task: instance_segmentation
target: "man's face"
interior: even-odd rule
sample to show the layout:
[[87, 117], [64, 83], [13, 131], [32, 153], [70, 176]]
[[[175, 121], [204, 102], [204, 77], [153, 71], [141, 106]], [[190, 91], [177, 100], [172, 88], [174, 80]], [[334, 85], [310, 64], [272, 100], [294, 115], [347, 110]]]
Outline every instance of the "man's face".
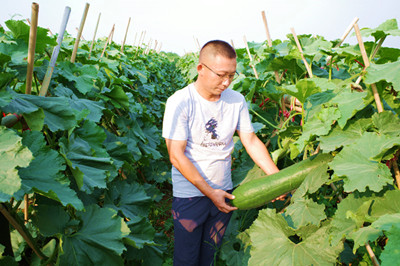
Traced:
[[199, 73], [200, 78], [202, 78], [206, 87], [207, 92], [212, 95], [219, 96], [231, 83], [236, 72], [236, 59], [231, 59], [221, 56], [217, 56], [213, 58], [207, 58], [199, 64], [201, 65]]

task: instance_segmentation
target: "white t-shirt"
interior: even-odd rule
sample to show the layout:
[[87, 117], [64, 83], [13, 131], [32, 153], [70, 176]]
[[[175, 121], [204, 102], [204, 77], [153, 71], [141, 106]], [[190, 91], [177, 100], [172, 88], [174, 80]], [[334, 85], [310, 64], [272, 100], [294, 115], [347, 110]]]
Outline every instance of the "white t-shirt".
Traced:
[[[231, 168], [231, 154], [234, 148], [233, 136], [236, 130], [249, 133], [254, 131], [251, 122], [246, 102], [242, 94], [228, 88], [222, 92], [220, 99], [214, 102], [209, 101], [203, 98], [197, 91], [193, 83], [186, 87], [175, 92], [167, 101], [164, 115], [163, 124], [162, 136], [167, 139], [178, 140], [187, 140], [187, 145], [184, 153], [194, 165], [202, 176], [211, 187], [226, 190], [232, 189]], [[185, 198], [204, 195], [192, 184], [172, 165], [173, 196]]]

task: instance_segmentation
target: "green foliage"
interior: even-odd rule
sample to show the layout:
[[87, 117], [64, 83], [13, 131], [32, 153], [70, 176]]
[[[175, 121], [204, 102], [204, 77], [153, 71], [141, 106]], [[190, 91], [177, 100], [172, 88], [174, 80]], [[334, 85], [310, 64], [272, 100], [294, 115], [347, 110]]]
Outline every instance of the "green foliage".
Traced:
[[[169, 212], [171, 197], [170, 165], [161, 132], [164, 103], [173, 92], [196, 79], [198, 54], [194, 53], [180, 57], [174, 54], [159, 53], [139, 47], [125, 46], [124, 51], [115, 43], [109, 44], [102, 58], [105, 39], [96, 40], [89, 55], [90, 42], [82, 41], [74, 63], [69, 63], [75, 39], [66, 33], [46, 97], [38, 96], [56, 41], [46, 30], [39, 27], [31, 95], [25, 95], [29, 26], [22, 21], [9, 20], [6, 24], [10, 31], [0, 30], [0, 112], [22, 116], [15, 125], [0, 126], [0, 201], [16, 217], [22, 216], [20, 205], [26, 193], [30, 196], [29, 222], [25, 227], [47, 258], [40, 261], [17, 231], [11, 232], [16, 257], [0, 257], [0, 263], [16, 264], [20, 262], [69, 264], [152, 265], [170, 265], [173, 244], [171, 216]], [[291, 33], [285, 41], [275, 40], [271, 48], [265, 43], [249, 43], [252, 61], [244, 48], [237, 49], [239, 77], [233, 81], [232, 88], [245, 96], [259, 137], [268, 147], [276, 164], [282, 169], [304, 160], [316, 152], [332, 154], [334, 158], [330, 163], [312, 172], [289, 198], [247, 211], [236, 211], [227, 230], [223, 245], [219, 253], [218, 265], [295, 265], [371, 264], [364, 245], [368, 240], [382, 265], [393, 265], [399, 261], [399, 227], [400, 197], [393, 171], [384, 164], [398, 164], [396, 154], [400, 147], [399, 120], [400, 107], [398, 74], [400, 49], [380, 46], [386, 37], [400, 35], [396, 20], [388, 20], [374, 29], [362, 29], [362, 36], [373, 36], [375, 41], [364, 43], [372, 65], [364, 70], [359, 46], [344, 44], [335, 48], [337, 41], [329, 41], [320, 36], [302, 35], [298, 36], [314, 77], [310, 79]], [[250, 175], [254, 178], [264, 175], [246, 153], [240, 141], [236, 141], [233, 157], [233, 178], [235, 187]], [[376, 84], [385, 112], [378, 113], [370, 84]], [[363, 77], [359, 88], [353, 85], [359, 76]], [[256, 68], [258, 80], [252, 67]]]
[[[186, 83], [176, 66], [177, 56], [151, 51], [147, 54], [144, 48], [128, 46], [121, 53], [119, 44], [111, 43], [101, 58], [105, 40], [97, 40], [89, 59], [89, 42], [82, 41], [74, 64], [69, 62], [74, 41], [67, 33], [62, 43], [57, 64], [52, 76], [47, 97], [38, 96], [50, 59], [50, 52], [56, 44], [54, 37], [49, 37], [46, 30], [39, 27], [35, 58], [34, 79], [32, 86], [32, 95], [25, 95], [26, 62], [29, 27], [24, 22], [9, 20], [6, 24], [10, 32], [0, 31], [0, 107], [2, 112], [22, 116], [9, 128], [0, 126], [1, 156], [2, 162], [1, 172], [0, 201], [15, 215], [21, 215], [20, 205], [26, 193], [34, 204], [29, 208], [30, 232], [34, 242], [42, 244], [47, 263], [86, 265], [98, 264], [119, 265], [149, 261], [163, 262], [171, 252], [168, 238], [163, 233], [171, 229], [160, 227], [159, 217], [150, 218], [150, 210], [154, 210], [164, 196], [168, 198], [172, 192], [159, 189], [170, 184], [170, 178], [166, 173], [170, 167], [164, 143], [161, 138], [161, 125], [165, 101], [174, 91], [183, 87]], [[32, 251], [21, 236], [15, 247], [19, 249], [15, 261], [29, 261]], [[31, 263], [40, 264], [40, 259], [36, 256]], [[155, 257], [150, 261], [148, 256]]]
[[[380, 46], [387, 35], [400, 36], [396, 20], [388, 20], [375, 29], [362, 29], [363, 36], [373, 36], [376, 41], [364, 43], [372, 65], [364, 70], [361, 64], [362, 58], [358, 45], [343, 44], [336, 49], [336, 42], [329, 42], [318, 36], [304, 35], [298, 36], [306, 59], [311, 66], [314, 78], [309, 77], [291, 34], [286, 41], [275, 40], [270, 48], [266, 43], [258, 44], [250, 43], [249, 47], [254, 59], [250, 61], [245, 50], [238, 49], [238, 70], [247, 77], [238, 79], [233, 88], [245, 95], [254, 121], [266, 125], [258, 135], [268, 146], [274, 160], [281, 169], [304, 160], [316, 152], [333, 154], [334, 158], [331, 162], [309, 174], [302, 184], [284, 201], [271, 203], [257, 208], [258, 213], [249, 229], [235, 227], [237, 231], [228, 231], [220, 256], [227, 265], [328, 265], [345, 263], [357, 265], [372, 264], [364, 245], [368, 242], [383, 266], [398, 262], [398, 220], [398, 185], [395, 181], [394, 172], [386, 165], [398, 164], [398, 151], [400, 147], [398, 81], [398, 49]], [[239, 144], [235, 153], [233, 177], [239, 187], [244, 178], [256, 178], [264, 172], [252, 163]], [[376, 103], [372, 93], [371, 84], [376, 84], [385, 111], [378, 113]], [[359, 76], [363, 77], [358, 90], [354, 84]], [[235, 226], [244, 214], [240, 213], [231, 224]], [[251, 66], [255, 66], [259, 79], [254, 78]], [[277, 81], [275, 70], [281, 79]], [[243, 260], [237, 259], [239, 255]]]

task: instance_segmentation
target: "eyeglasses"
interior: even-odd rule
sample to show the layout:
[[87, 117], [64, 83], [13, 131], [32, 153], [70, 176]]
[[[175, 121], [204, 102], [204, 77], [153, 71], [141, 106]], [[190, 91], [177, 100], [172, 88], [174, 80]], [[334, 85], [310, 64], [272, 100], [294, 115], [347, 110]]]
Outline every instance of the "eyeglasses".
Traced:
[[234, 74], [221, 74], [217, 73], [209, 67], [203, 63], [200, 63], [203, 65], [216, 75], [222, 80], [230, 79], [228, 80], [232, 81], [237, 75], [239, 75], [236, 70]]

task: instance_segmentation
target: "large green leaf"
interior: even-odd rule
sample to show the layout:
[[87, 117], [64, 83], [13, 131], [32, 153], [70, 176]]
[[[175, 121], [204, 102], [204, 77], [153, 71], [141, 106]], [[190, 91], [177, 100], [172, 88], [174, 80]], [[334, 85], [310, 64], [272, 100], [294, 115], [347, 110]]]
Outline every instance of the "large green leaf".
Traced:
[[96, 264], [101, 265], [123, 265], [121, 255], [125, 247], [123, 244], [123, 238], [127, 236], [129, 231], [127, 226], [114, 210], [107, 208], [101, 208], [96, 205], [86, 206], [86, 211], [77, 213], [80, 222], [75, 231], [69, 232], [60, 232], [62, 235], [62, 246], [63, 254], [60, 255], [60, 265], [92, 265]]
[[[313, 226], [314, 230], [312, 233], [306, 228], [295, 230], [289, 227], [284, 218], [271, 209], [265, 209], [260, 211], [257, 219], [249, 229], [249, 233], [252, 244], [250, 252], [251, 256], [249, 262], [250, 265], [331, 265], [335, 263], [337, 258], [343, 247], [342, 245], [331, 246], [326, 235], [329, 226], [324, 226], [318, 229]], [[290, 239], [297, 234], [303, 236], [300, 242], [295, 243]], [[302, 230], [309, 231], [305, 234], [302, 234]]]
[[[295, 143], [290, 146], [297, 148], [293, 149], [292, 147], [292, 153], [291, 155], [294, 159], [299, 153], [303, 151], [304, 147], [309, 140], [313, 136], [320, 136], [327, 135], [331, 129], [331, 128], [335, 121], [341, 117], [341, 115], [338, 109], [334, 107], [321, 107], [318, 113], [316, 113], [310, 118], [306, 122], [303, 127], [303, 133]], [[297, 150], [297, 153], [293, 152]]]
[[59, 85], [55, 88], [54, 95], [61, 97], [65, 97], [69, 102], [70, 108], [77, 110], [76, 115], [78, 117], [77, 121], [83, 118], [96, 122], [99, 122], [103, 114], [102, 112], [105, 108], [104, 103], [99, 101], [95, 101], [83, 98], [78, 98], [71, 89], [68, 88], [61, 84], [57, 84]]
[[320, 144], [321, 149], [325, 152], [333, 151], [343, 146], [349, 145], [355, 142], [359, 138], [360, 138], [365, 131], [371, 126], [371, 119], [358, 119], [351, 122], [346, 124], [346, 125], [343, 129], [339, 126], [335, 126], [331, 132], [327, 135], [323, 136], [319, 136]]
[[373, 123], [377, 128], [380, 134], [383, 134], [394, 138], [400, 135], [400, 130], [399, 132], [400, 124], [400, 120], [398, 116], [392, 112], [388, 111], [386, 111], [379, 113], [375, 113], [372, 117], [372, 121]]
[[371, 202], [369, 198], [355, 198], [354, 194], [351, 194], [342, 201], [338, 205], [337, 209], [331, 223], [332, 227], [329, 232], [329, 237], [333, 246], [337, 244], [350, 233], [358, 228], [362, 227], [364, 221], [360, 220], [355, 220], [348, 216], [348, 212], [352, 212], [355, 213], [362, 207], [365, 202]]
[[127, 108], [129, 105], [129, 101], [128, 97], [122, 87], [118, 85], [114, 85], [111, 89], [105, 88], [102, 89], [102, 93], [98, 96], [103, 99], [106, 102], [110, 102], [114, 107], [118, 109], [121, 108]]
[[61, 202], [65, 206], [70, 204], [78, 210], [83, 210], [83, 204], [77, 196], [75, 191], [70, 188], [70, 182], [67, 176], [64, 175], [65, 168], [65, 159], [55, 150], [50, 149], [46, 144], [42, 133], [36, 131], [36, 132], [25, 131], [23, 135], [23, 144], [27, 146], [32, 152], [35, 158], [28, 167], [20, 170], [20, 173], [22, 181], [22, 189], [24, 194], [28, 194], [34, 191], [42, 194], [48, 197]]
[[10, 200], [14, 193], [20, 189], [21, 185], [21, 181], [18, 170], [18, 167], [27, 167], [33, 159], [33, 156], [30, 150], [26, 147], [22, 145], [22, 138], [17, 135], [13, 130], [8, 129], [4, 126], [0, 126], [0, 195], [0, 202], [4, 202]]
[[[4, 108], [7, 112], [21, 114], [31, 114], [29, 118], [34, 121], [43, 121], [42, 123], [48, 126], [50, 130], [54, 132], [58, 130], [68, 130], [72, 128], [77, 125], [77, 120], [74, 113], [71, 109], [67, 99], [63, 97], [44, 97], [32, 95], [19, 94], [15, 94], [13, 101], [9, 105]], [[43, 112], [37, 112], [41, 108]], [[43, 114], [44, 112], [44, 121], [43, 118]]]
[[316, 93], [321, 92], [321, 88], [317, 87], [314, 81], [306, 79], [302, 79], [296, 83], [296, 85], [283, 86], [283, 91], [288, 94], [295, 97], [302, 103], [304, 103], [307, 98], [311, 95]]
[[127, 223], [130, 230], [130, 234], [124, 238], [124, 243], [128, 244], [136, 248], [140, 249], [144, 247], [146, 245], [157, 245], [154, 241], [155, 234], [156, 232], [155, 230], [149, 221], [144, 217], [136, 217]]
[[[30, 27], [21, 20], [20, 21], [10, 20], [9, 20], [5, 22], [5, 23], [12, 33], [15, 39], [20, 39], [24, 40], [27, 44], [29, 43], [30, 33]], [[38, 53], [43, 53], [48, 44], [53, 46], [57, 45], [57, 43], [55, 39], [48, 36], [48, 31], [50, 30], [39, 27], [37, 27], [36, 39], [35, 52]]]
[[375, 200], [371, 208], [370, 216], [375, 219], [379, 218], [381, 216], [388, 214], [393, 214], [400, 213], [400, 190], [388, 190], [383, 197], [377, 198]]
[[60, 139], [60, 152], [66, 159], [67, 163], [71, 170], [80, 189], [86, 192], [93, 191], [94, 187], [102, 188], [106, 188], [106, 183], [110, 177], [110, 182], [117, 174], [117, 170], [115, 167], [111, 158], [104, 147], [103, 143], [106, 137], [103, 129], [99, 127], [93, 122], [89, 121], [85, 121], [81, 127], [74, 130], [68, 140], [64, 137]]
[[75, 84], [75, 88], [84, 95], [91, 91], [94, 87], [95, 80], [97, 79], [99, 69], [92, 65], [75, 64], [67, 61], [61, 61], [58, 65], [61, 71], [63, 77]]
[[365, 83], [370, 84], [376, 83], [382, 80], [384, 80], [389, 83], [393, 85], [394, 90], [399, 91], [400, 91], [400, 78], [398, 74], [400, 70], [400, 60], [395, 62], [382, 64], [382, 65], [375, 64], [371, 64], [367, 69], [367, 73], [364, 80]]
[[298, 199], [286, 209], [286, 214], [290, 216], [292, 220], [295, 227], [298, 228], [302, 226], [305, 226], [309, 224], [319, 225], [322, 220], [326, 218], [325, 210], [325, 206], [317, 203], [310, 199]]
[[398, 36], [400, 36], [400, 30], [398, 29], [398, 25], [396, 19], [389, 19], [374, 29], [366, 28], [361, 29], [360, 31], [362, 35], [363, 36], [368, 37], [372, 35], [373, 37], [374, 35], [375, 40], [378, 40], [389, 35]]
[[104, 205], [108, 207], [112, 208], [118, 211], [122, 212], [123, 215], [129, 219], [132, 219], [138, 216], [147, 216], [149, 212], [150, 202], [151, 204], [151, 199], [146, 193], [143, 187], [138, 183], [130, 183], [122, 181], [116, 181], [110, 185], [104, 200]]
[[337, 104], [341, 115], [338, 119], [338, 123], [341, 128], [344, 128], [348, 120], [352, 118], [357, 112], [365, 108], [374, 98], [368, 97], [368, 92], [358, 92], [347, 90], [343, 90], [334, 98], [330, 102], [333, 104]]
[[[400, 216], [399, 212], [394, 214], [386, 214], [382, 216], [377, 220], [373, 222], [370, 226], [362, 228], [350, 234], [351, 237], [354, 241], [354, 252], [359, 246], [364, 246], [367, 241], [374, 241], [385, 233], [388, 238], [393, 241], [386, 246], [387, 247], [393, 250], [392, 251], [391, 255], [397, 258], [397, 260], [400, 259], [400, 250], [398, 246], [394, 247], [397, 241], [397, 244], [400, 239], [396, 234], [400, 229]], [[386, 255], [386, 256], [390, 254], [388, 249]], [[391, 257], [390, 260], [394, 260]]]
[[371, 225], [374, 227], [379, 228], [385, 231], [385, 235], [387, 236], [388, 240], [387, 244], [385, 246], [384, 250], [381, 255], [380, 258], [382, 262], [382, 265], [394, 265], [400, 261], [400, 217], [399, 213], [393, 214], [383, 216], [378, 220]]
[[371, 191], [381, 191], [385, 185], [393, 183], [393, 180], [390, 171], [386, 165], [379, 162], [373, 161], [366, 155], [362, 153], [359, 149], [349, 148], [344, 148], [328, 165], [333, 169], [336, 176], [345, 176], [344, 181], [344, 188], [346, 192], [352, 192], [356, 190], [361, 192], [366, 191], [367, 186]]

